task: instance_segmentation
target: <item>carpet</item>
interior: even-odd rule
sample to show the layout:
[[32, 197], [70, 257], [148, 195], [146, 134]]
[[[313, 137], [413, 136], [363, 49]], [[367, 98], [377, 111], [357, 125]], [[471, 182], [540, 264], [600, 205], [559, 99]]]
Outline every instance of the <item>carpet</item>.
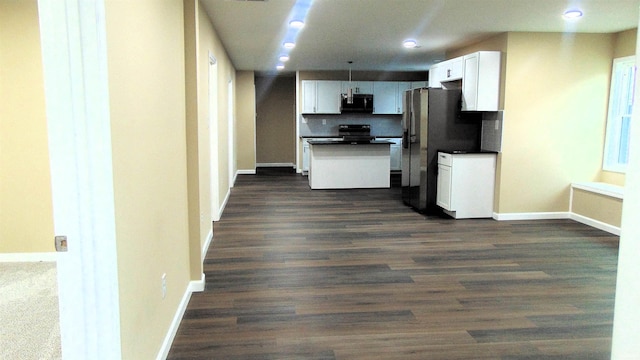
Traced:
[[61, 359], [59, 317], [56, 271], [56, 264], [52, 262], [33, 262], [31, 263], [0, 263], [0, 359], [19, 359], [23, 360], [38, 359]]

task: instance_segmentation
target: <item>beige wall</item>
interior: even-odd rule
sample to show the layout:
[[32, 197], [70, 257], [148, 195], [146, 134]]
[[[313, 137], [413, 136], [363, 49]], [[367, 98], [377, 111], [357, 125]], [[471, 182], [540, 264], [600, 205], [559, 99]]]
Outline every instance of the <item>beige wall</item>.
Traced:
[[505, 111], [503, 129], [503, 146], [501, 160], [500, 197], [497, 211], [501, 213], [522, 212], [556, 212], [569, 211], [569, 183], [576, 181], [594, 181], [601, 170], [611, 58], [613, 50], [613, 35], [599, 34], [509, 33], [506, 58]]
[[597, 220], [610, 225], [618, 227], [621, 227], [622, 211], [622, 199], [612, 197], [578, 189], [574, 189], [572, 208], [573, 213], [585, 216], [591, 219]]
[[0, 253], [15, 253], [48, 252], [54, 251], [53, 242], [54, 235], [47, 132], [37, 5], [37, 1], [0, 1]]
[[501, 97], [504, 110], [503, 139], [502, 152], [499, 157], [496, 197], [496, 213], [560, 212], [569, 211], [569, 184], [574, 181], [594, 181], [598, 179], [601, 169], [608, 90], [615, 35], [605, 34], [516, 33], [500, 34], [481, 43], [468, 46], [449, 53], [452, 57], [480, 50], [498, 50], [503, 52], [502, 92]]
[[[185, 111], [185, 74], [182, 0], [164, 1], [144, 0], [132, 2], [124, 1], [109, 1], [105, 2], [113, 160], [116, 232], [120, 298], [122, 351], [123, 359], [148, 359], [155, 358], [189, 282], [189, 244], [188, 239]], [[161, 275], [166, 273], [168, 291], [165, 300], [161, 295]]]
[[[231, 185], [229, 181], [229, 172], [235, 172], [235, 164], [229, 164], [229, 147], [233, 145], [233, 139], [229, 139], [229, 125], [233, 126], [235, 115], [229, 120], [229, 97], [234, 96], [234, 92], [228, 92], [228, 84], [231, 80], [235, 87], [235, 70], [229, 59], [225, 49], [216, 33], [208, 16], [202, 7], [199, 7], [198, 18], [198, 118], [200, 133], [200, 152], [202, 156], [200, 162], [200, 168], [205, 174], [201, 174], [201, 201], [205, 202], [212, 198], [218, 208], [222, 206], [225, 199], [228, 195]], [[217, 109], [209, 109], [209, 51], [213, 54], [217, 61]], [[218, 166], [213, 174], [209, 170], [211, 160], [207, 154], [212, 142]], [[217, 192], [208, 197], [206, 188], [212, 175], [218, 185]], [[209, 127], [210, 112], [217, 116], [217, 124], [213, 124], [213, 140], [209, 135], [208, 131], [201, 131]]]
[[271, 76], [256, 76], [256, 107], [257, 111], [256, 118], [256, 163], [288, 163], [295, 164], [296, 128], [296, 108], [295, 104], [296, 94], [296, 82], [295, 77]]
[[256, 132], [255, 115], [256, 109], [255, 94], [254, 71], [238, 71], [237, 75], [236, 98], [237, 124], [236, 130], [237, 142], [237, 169], [240, 171], [255, 171], [256, 163], [256, 141], [255, 136]]

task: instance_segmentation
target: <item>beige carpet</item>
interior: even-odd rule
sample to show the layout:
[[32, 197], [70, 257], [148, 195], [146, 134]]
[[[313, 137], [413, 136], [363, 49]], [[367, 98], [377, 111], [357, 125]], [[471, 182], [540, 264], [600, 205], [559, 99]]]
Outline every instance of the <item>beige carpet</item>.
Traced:
[[0, 359], [18, 359], [22, 360], [39, 359], [61, 359], [59, 319], [56, 272], [56, 264], [52, 262], [40, 262], [38, 263], [0, 263]]

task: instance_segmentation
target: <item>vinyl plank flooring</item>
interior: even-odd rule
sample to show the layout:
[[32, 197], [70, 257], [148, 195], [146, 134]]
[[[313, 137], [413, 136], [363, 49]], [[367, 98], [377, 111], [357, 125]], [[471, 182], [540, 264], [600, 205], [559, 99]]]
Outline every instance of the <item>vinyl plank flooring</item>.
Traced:
[[214, 239], [204, 261], [205, 292], [193, 293], [167, 359], [317, 359], [321, 360], [400, 359], [607, 359], [610, 353], [618, 244], [618, 237], [569, 220], [503, 221], [488, 219], [455, 220], [418, 214], [400, 202], [400, 189], [310, 190], [306, 178], [296, 174], [262, 171], [255, 175], [239, 175], [221, 220], [214, 224]]

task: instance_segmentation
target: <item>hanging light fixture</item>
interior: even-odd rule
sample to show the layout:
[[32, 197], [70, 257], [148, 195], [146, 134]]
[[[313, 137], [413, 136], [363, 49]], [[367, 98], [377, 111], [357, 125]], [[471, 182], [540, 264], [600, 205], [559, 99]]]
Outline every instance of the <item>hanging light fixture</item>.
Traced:
[[353, 97], [352, 80], [351, 63], [352, 65], [353, 61], [348, 61], [349, 65], [349, 86], [347, 92], [347, 103], [349, 104], [353, 104]]

